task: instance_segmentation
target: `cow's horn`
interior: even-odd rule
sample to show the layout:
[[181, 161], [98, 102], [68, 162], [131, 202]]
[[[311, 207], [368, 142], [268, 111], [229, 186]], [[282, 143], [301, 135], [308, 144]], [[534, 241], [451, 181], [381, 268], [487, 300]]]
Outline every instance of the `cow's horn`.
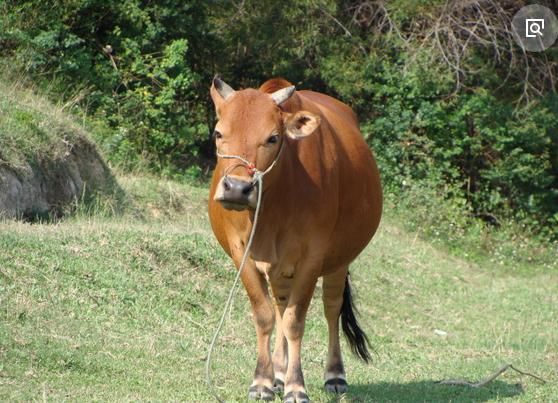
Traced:
[[278, 105], [282, 104], [284, 102], [291, 97], [295, 90], [295, 86], [288, 86], [290, 87], [283, 88], [272, 93], [271, 96], [274, 102]]
[[213, 80], [213, 84], [215, 88], [222, 98], [225, 100], [230, 96], [235, 93], [235, 90], [222, 80], [219, 75], [216, 75]]

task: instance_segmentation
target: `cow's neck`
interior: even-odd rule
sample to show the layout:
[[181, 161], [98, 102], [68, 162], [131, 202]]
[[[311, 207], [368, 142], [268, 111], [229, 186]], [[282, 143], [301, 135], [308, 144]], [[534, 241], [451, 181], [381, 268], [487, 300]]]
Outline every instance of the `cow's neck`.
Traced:
[[[277, 252], [276, 247], [281, 244], [281, 237], [286, 236], [286, 232], [290, 224], [288, 212], [294, 207], [292, 199], [295, 194], [295, 177], [293, 170], [296, 163], [293, 153], [292, 144], [287, 143], [277, 164], [264, 178], [264, 192], [262, 198], [262, 204], [252, 248], [252, 254], [259, 260], [271, 261], [276, 259]], [[254, 211], [247, 217], [253, 224], [254, 218]]]

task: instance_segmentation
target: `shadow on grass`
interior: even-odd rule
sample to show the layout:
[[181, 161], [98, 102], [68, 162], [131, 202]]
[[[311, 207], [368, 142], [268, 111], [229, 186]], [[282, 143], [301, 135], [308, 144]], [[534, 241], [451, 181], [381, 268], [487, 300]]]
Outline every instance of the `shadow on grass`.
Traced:
[[[516, 396], [524, 392], [521, 385], [496, 380], [481, 388], [474, 388], [462, 386], [455, 386], [441, 385], [437, 382], [433, 381], [422, 381], [406, 383], [388, 383], [362, 384], [351, 384], [349, 387], [349, 392], [342, 401], [359, 402], [458, 402], [482, 402], [496, 398], [503, 398]], [[337, 402], [339, 398], [333, 398], [329, 400], [330, 403]]]

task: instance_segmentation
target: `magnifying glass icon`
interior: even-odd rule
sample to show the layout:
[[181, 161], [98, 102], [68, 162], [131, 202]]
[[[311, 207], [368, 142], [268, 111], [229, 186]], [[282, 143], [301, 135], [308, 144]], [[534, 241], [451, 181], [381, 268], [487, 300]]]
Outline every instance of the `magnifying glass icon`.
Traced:
[[531, 52], [542, 52], [553, 46], [558, 38], [558, 19], [552, 10], [547, 7], [535, 4], [531, 4], [523, 7], [518, 11], [514, 15], [511, 26], [513, 39], [523, 50]]
[[530, 37], [543, 36], [542, 29], [544, 29], [544, 19], [527, 19], [526, 22], [526, 37]]

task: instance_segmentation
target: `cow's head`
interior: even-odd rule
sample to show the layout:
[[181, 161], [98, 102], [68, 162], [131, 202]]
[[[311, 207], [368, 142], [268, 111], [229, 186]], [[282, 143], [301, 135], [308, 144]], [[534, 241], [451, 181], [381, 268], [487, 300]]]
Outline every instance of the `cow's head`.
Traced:
[[[292, 96], [295, 91], [294, 86], [282, 88], [272, 93], [268, 93], [253, 89], [235, 91], [218, 77], [214, 77], [210, 92], [216, 109], [218, 121], [214, 131], [214, 136], [219, 160], [217, 170], [222, 175], [215, 192], [214, 199], [222, 204], [226, 209], [242, 210], [255, 207], [257, 202], [257, 184], [253, 176], [255, 171], [265, 172], [268, 168], [276, 169], [280, 164], [272, 165], [281, 158], [288, 137], [292, 139], [300, 139], [313, 133], [319, 125], [320, 117], [307, 111], [299, 111], [295, 113], [289, 113], [282, 110], [279, 106]], [[223, 156], [233, 156], [241, 158], [223, 158]]]

